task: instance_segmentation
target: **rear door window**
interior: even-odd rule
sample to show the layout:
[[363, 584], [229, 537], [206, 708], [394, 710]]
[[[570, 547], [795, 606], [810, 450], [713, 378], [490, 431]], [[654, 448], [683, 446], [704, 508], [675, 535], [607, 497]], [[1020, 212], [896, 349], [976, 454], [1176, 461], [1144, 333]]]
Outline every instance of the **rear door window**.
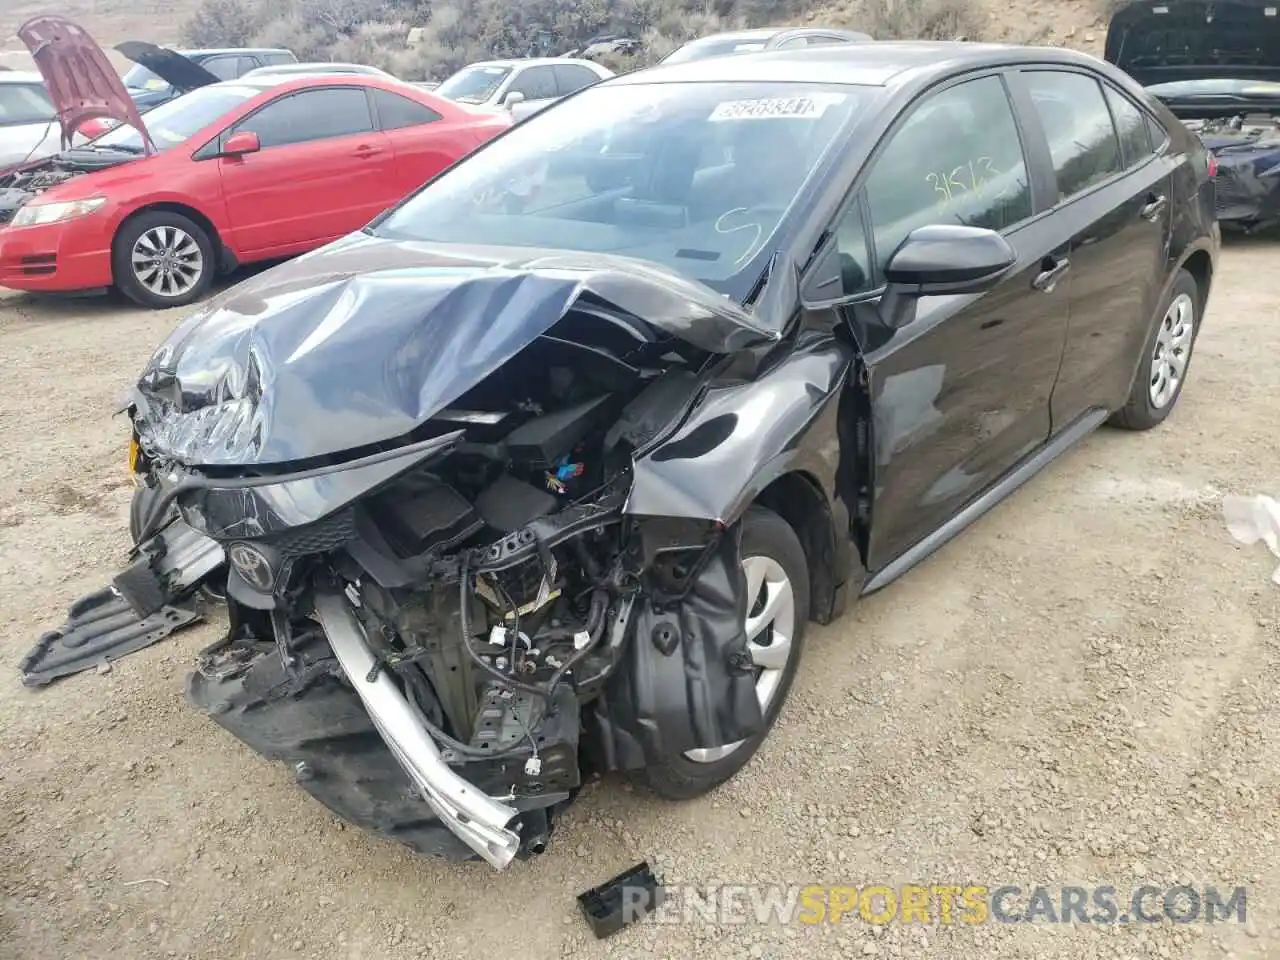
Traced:
[[1059, 200], [1065, 200], [1122, 171], [1124, 167], [1119, 140], [1102, 88], [1097, 80], [1084, 74], [1046, 70], [1028, 72], [1024, 75], [1047, 138], [1057, 179]]
[[372, 131], [374, 126], [368, 100], [362, 88], [338, 87], [324, 87], [286, 96], [270, 103], [237, 126], [237, 131], [250, 131], [257, 134], [263, 148], [267, 148], [348, 136]]
[[372, 89], [381, 129], [386, 130], [398, 129], [431, 123], [442, 118], [440, 114], [426, 106], [399, 95], [379, 89]]
[[0, 127], [51, 122], [55, 117], [55, 109], [43, 85], [22, 83], [7, 84], [0, 82]]
[[240, 75], [237, 71], [241, 57], [235, 56], [215, 56], [201, 62], [200, 66], [212, 73], [221, 80], [234, 79]]
[[568, 65], [557, 65], [553, 68], [558, 91], [560, 96], [566, 96], [594, 83], [600, 79], [595, 73], [586, 67], [579, 65], [570, 64]]
[[1104, 93], [1110, 108], [1119, 139], [1123, 164], [1126, 169], [1135, 166], [1154, 154], [1150, 137], [1146, 114], [1120, 93], [1109, 87], [1104, 87]]

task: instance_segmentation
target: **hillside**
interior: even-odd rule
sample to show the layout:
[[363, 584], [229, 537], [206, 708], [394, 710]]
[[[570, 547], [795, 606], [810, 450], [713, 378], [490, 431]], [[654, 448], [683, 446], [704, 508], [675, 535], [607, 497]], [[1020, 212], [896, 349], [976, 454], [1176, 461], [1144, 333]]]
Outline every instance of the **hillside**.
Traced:
[[[109, 47], [128, 38], [175, 45], [192, 39], [206, 43], [253, 41], [291, 46], [302, 58], [363, 60], [387, 67], [410, 79], [446, 72], [472, 58], [528, 52], [517, 48], [535, 34], [563, 48], [604, 30], [622, 30], [641, 35], [657, 54], [694, 35], [745, 24], [818, 23], [868, 30], [878, 37], [961, 34], [971, 39], [1065, 45], [1101, 56], [1105, 27], [1100, 0], [834, 0], [812, 4], [807, 0], [784, 0], [766, 5], [764, 0], [501, 0], [327, 0], [91, 0], [62, 0], [57, 9], [86, 27], [121, 68], [127, 63]], [[12, 0], [0, 28], [0, 65], [21, 69], [30, 67], [30, 59], [12, 31], [27, 18], [50, 9], [42, 0]], [[424, 45], [410, 50], [404, 42], [410, 27], [427, 25]], [[215, 14], [193, 30], [193, 17], [202, 9]]]

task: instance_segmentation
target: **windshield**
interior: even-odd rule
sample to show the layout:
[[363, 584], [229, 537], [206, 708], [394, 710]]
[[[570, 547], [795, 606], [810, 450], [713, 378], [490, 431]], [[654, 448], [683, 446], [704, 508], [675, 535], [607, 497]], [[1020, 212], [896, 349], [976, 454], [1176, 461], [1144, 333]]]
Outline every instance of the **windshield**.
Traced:
[[1177, 99], [1187, 97], [1231, 97], [1280, 99], [1280, 83], [1243, 79], [1211, 79], [1205, 79], [1169, 82], [1152, 85], [1146, 88], [1152, 94], [1163, 99]]
[[766, 248], [809, 175], [868, 94], [860, 87], [779, 82], [675, 83], [592, 87], [523, 121], [372, 224], [371, 232], [386, 238], [465, 244], [545, 248], [624, 255], [656, 262], [732, 296], [744, 295], [752, 262]]
[[123, 83], [128, 89], [149, 91], [166, 90], [170, 88], [169, 83], [148, 69], [136, 63], [132, 68], [123, 75]]
[[442, 82], [436, 89], [435, 93], [455, 101], [470, 103], [483, 103], [489, 100], [510, 72], [512, 68], [499, 66], [475, 66], [463, 69]]
[[[157, 148], [163, 151], [180, 144], [236, 107], [263, 92], [255, 87], [219, 84], [203, 87], [169, 101], [147, 112], [144, 116], [144, 122]], [[92, 141], [93, 145], [141, 153], [144, 149], [141, 134], [128, 125], [122, 124]]]
[[23, 83], [11, 84], [0, 83], [0, 127], [6, 126], [41, 123], [49, 123], [55, 119], [56, 112], [43, 86]]
[[661, 61], [665, 65], [692, 61], [719, 56], [763, 50], [766, 44], [766, 39], [727, 38], [713, 41], [694, 41], [679, 48]]

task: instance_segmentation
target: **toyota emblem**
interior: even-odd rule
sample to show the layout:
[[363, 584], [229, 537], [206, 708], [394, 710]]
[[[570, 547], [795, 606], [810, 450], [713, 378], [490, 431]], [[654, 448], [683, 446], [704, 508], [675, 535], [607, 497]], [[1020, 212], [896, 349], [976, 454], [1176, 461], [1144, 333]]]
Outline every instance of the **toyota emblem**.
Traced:
[[273, 575], [270, 563], [264, 555], [252, 546], [237, 542], [229, 548], [228, 555], [233, 567], [248, 584], [263, 592], [270, 592], [273, 585]]

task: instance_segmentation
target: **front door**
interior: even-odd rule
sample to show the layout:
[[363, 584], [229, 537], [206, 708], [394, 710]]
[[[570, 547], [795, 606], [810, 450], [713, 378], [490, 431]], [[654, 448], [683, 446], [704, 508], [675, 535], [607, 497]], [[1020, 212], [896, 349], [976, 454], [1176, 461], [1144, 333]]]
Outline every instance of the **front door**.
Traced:
[[872, 408], [873, 493], [868, 568], [875, 573], [935, 530], [1049, 438], [1049, 403], [1065, 336], [1070, 278], [1064, 269], [1068, 237], [1048, 218], [1034, 219], [1033, 191], [1005, 80], [994, 74], [958, 82], [920, 100], [897, 126], [873, 160], [856, 205], [850, 208], [835, 231], [843, 256], [846, 294], [879, 287], [886, 262], [911, 230], [929, 224], [968, 224], [1002, 231], [1019, 256], [1016, 267], [1000, 285], [983, 294], [920, 298], [914, 321], [893, 332], [879, 325], [876, 312], [866, 303], [845, 312], [863, 349]]
[[324, 86], [287, 94], [267, 104], [223, 134], [250, 130], [258, 135], [262, 149], [257, 153], [218, 159], [234, 250], [244, 260], [281, 256], [322, 244], [358, 229], [397, 199], [393, 156], [386, 135], [376, 130], [364, 88]]
[[1120, 408], [1126, 400], [1135, 366], [1160, 298], [1159, 280], [1165, 273], [1162, 263], [1167, 254], [1172, 162], [1155, 156], [1145, 113], [1122, 93], [1088, 74], [1058, 70], [1035, 70], [1022, 73], [1047, 139], [1056, 177], [1058, 208], [1053, 215], [1071, 233], [1070, 315], [1062, 366], [1052, 397], [1051, 410], [1055, 433], [1091, 407]]

